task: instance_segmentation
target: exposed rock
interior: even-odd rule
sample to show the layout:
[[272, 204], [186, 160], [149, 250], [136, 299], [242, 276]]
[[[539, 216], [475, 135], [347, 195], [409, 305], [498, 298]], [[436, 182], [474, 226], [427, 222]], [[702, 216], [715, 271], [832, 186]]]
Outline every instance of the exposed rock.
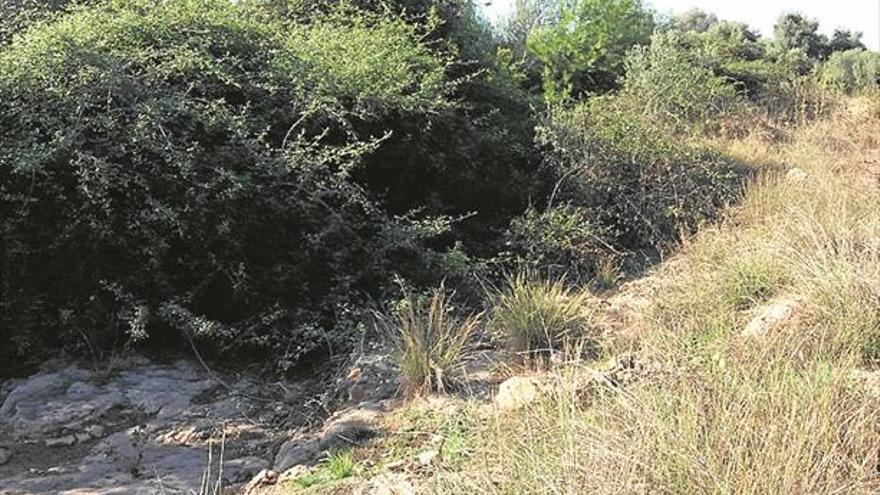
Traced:
[[536, 401], [541, 396], [543, 388], [542, 384], [536, 377], [513, 377], [504, 381], [500, 386], [497, 394], [495, 398], [495, 403], [498, 409], [505, 411], [520, 409]]
[[300, 464], [292, 467], [283, 472], [278, 478], [278, 483], [283, 483], [294, 480], [303, 476], [309, 473], [310, 469], [308, 466]]
[[3, 465], [10, 461], [11, 456], [11, 452], [9, 450], [4, 448], [0, 448], [0, 465]]
[[364, 495], [415, 495], [416, 491], [413, 485], [410, 481], [407, 476], [401, 473], [386, 473], [378, 476], [370, 480], [360, 493]]
[[779, 299], [759, 309], [754, 316], [741, 333], [741, 337], [752, 338], [758, 338], [766, 336], [771, 332], [790, 322], [800, 313], [803, 308], [803, 302], [800, 298], [792, 297]]
[[[14, 387], [4, 386], [5, 399], [0, 407], [0, 445], [5, 445], [6, 463], [0, 463], [0, 493], [26, 493], [34, 495], [65, 493], [97, 495], [112, 494], [179, 494], [197, 492], [207, 469], [208, 450], [214, 451], [210, 477], [226, 486], [246, 482], [270, 465], [265, 459], [273, 454], [271, 446], [276, 445], [275, 428], [289, 417], [290, 404], [265, 400], [251, 400], [219, 386], [214, 374], [186, 361], [164, 366], [136, 357], [122, 362], [116, 371], [102, 373], [57, 361], [31, 377], [16, 382]], [[251, 380], [246, 392], [266, 396], [281, 395], [276, 384], [261, 385], [258, 380]], [[219, 464], [221, 439], [223, 443], [222, 478]], [[225, 383], [240, 383], [229, 377], [225, 377]], [[304, 403], [311, 398], [300, 396]]]
[[77, 438], [73, 435], [67, 435], [59, 437], [53, 438], [49, 438], [45, 439], [45, 445], [48, 447], [69, 446], [77, 443]]
[[321, 439], [310, 435], [302, 434], [294, 437], [283, 443], [277, 452], [273, 466], [274, 470], [281, 472], [288, 470], [294, 466], [312, 463], [322, 451], [322, 443]]
[[394, 363], [391, 351], [378, 343], [370, 343], [368, 348], [364, 349], [350, 365], [345, 376], [337, 385], [340, 391], [344, 391], [345, 399], [348, 403], [357, 404], [364, 402], [377, 402], [393, 397], [401, 387], [400, 375]]
[[103, 427], [99, 425], [93, 425], [86, 428], [86, 432], [93, 438], [98, 439], [103, 437], [105, 431]]
[[277, 472], [265, 469], [261, 471], [245, 485], [241, 491], [241, 495], [254, 495], [258, 494], [260, 490], [266, 487], [274, 485], [279, 482], [279, 476]]
[[299, 433], [282, 444], [275, 457], [274, 470], [282, 472], [294, 466], [314, 463], [323, 452], [334, 449], [341, 445], [352, 444], [376, 436], [379, 432], [378, 422], [382, 415], [382, 411], [377, 404], [369, 404], [363, 407], [345, 410], [337, 413], [326, 420], [320, 435]]
[[325, 424], [322, 435], [323, 448], [327, 448], [339, 443], [353, 443], [376, 436], [378, 432], [378, 422], [383, 413], [376, 404], [371, 406], [346, 410], [331, 416]]
[[417, 461], [423, 466], [427, 466], [433, 463], [438, 457], [440, 453], [438, 450], [432, 449], [421, 452], [417, 456]]

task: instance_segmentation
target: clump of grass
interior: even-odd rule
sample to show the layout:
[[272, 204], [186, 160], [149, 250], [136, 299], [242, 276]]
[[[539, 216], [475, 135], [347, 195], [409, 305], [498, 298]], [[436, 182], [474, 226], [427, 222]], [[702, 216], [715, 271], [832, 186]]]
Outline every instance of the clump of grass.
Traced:
[[591, 297], [589, 293], [568, 288], [562, 279], [551, 281], [537, 281], [520, 274], [509, 279], [506, 288], [496, 295], [492, 314], [491, 325], [494, 330], [504, 335], [512, 349], [519, 352], [550, 351], [560, 348], [564, 340], [596, 337], [587, 335], [591, 325]]
[[338, 486], [339, 482], [346, 480], [357, 474], [358, 467], [358, 463], [353, 450], [342, 450], [332, 453], [317, 466], [313, 468], [308, 472], [294, 479], [290, 483], [290, 487], [296, 491], [303, 490], [308, 490], [314, 487], [319, 487]]
[[347, 478], [353, 475], [357, 464], [355, 457], [352, 451], [348, 450], [343, 450], [332, 454], [327, 458], [326, 467], [331, 479], [335, 480], [339, 480]]
[[393, 343], [396, 358], [408, 391], [414, 393], [444, 392], [460, 378], [467, 355], [468, 341], [478, 328], [482, 319], [481, 312], [460, 318], [451, 304], [445, 288], [441, 286], [429, 296], [421, 297], [409, 294], [389, 313], [376, 313], [376, 327]]

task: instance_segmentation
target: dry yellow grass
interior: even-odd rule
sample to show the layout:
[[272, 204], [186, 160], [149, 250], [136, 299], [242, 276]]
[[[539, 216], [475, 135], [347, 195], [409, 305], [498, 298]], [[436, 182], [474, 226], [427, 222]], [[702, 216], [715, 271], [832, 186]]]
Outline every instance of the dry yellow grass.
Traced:
[[[754, 138], [727, 144], [731, 153], [759, 168], [742, 203], [722, 225], [710, 227], [686, 242], [676, 260], [656, 274], [662, 285], [650, 314], [652, 325], [641, 341], [638, 353], [663, 371], [621, 388], [595, 387], [586, 395], [583, 388], [585, 370], [575, 366], [558, 372], [553, 392], [544, 401], [520, 413], [497, 418], [476, 434], [483, 448], [476, 452], [468, 473], [440, 476], [431, 487], [441, 493], [558, 494], [628, 494], [632, 493], [759, 494], [877, 493], [880, 489], [880, 400], [855, 371], [871, 370], [880, 355], [880, 183], [877, 176], [880, 156], [880, 98], [864, 98], [850, 102], [829, 119], [791, 131], [790, 140], [775, 144]], [[796, 317], [758, 337], [742, 337], [741, 331], [756, 311], [780, 296], [799, 301]], [[789, 167], [798, 167], [806, 173], [785, 176]]]

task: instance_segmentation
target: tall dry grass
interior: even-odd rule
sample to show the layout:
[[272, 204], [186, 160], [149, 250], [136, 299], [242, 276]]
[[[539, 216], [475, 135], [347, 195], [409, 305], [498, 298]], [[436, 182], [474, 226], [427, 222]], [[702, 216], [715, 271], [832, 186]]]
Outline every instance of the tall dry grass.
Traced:
[[[783, 494], [872, 493], [880, 492], [880, 395], [860, 377], [873, 370], [880, 356], [880, 97], [853, 99], [827, 119], [794, 130], [783, 143], [756, 139], [727, 144], [731, 153], [759, 167], [742, 203], [723, 224], [708, 228], [686, 242], [675, 262], [657, 272], [661, 286], [650, 314], [651, 329], [643, 335], [637, 352], [662, 371], [621, 388], [598, 385], [583, 388], [589, 369], [576, 366], [558, 372], [553, 390], [543, 401], [523, 411], [494, 418], [479, 433], [483, 446], [468, 476], [441, 476], [434, 488], [442, 493], [591, 494]], [[757, 337], [745, 337], [741, 330], [761, 309], [781, 299], [798, 301], [795, 317]], [[806, 173], [785, 174], [789, 167], [798, 167]]]

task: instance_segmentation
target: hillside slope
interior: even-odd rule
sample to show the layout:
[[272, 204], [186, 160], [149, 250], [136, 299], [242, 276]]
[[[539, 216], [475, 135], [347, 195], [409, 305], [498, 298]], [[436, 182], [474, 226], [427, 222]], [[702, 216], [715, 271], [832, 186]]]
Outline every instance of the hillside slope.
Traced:
[[590, 361], [574, 351], [539, 369], [513, 361], [495, 364], [487, 372], [499, 380], [516, 375], [491, 402], [477, 394], [404, 402], [378, 422], [384, 434], [311, 467], [298, 467], [271, 488], [254, 486], [255, 492], [299, 493], [875, 493], [880, 487], [877, 467], [880, 450], [880, 374], [875, 370], [880, 348], [880, 103], [867, 98], [852, 100], [828, 119], [795, 129], [783, 140], [751, 138], [723, 143], [724, 148], [756, 170], [743, 201], [720, 224], [708, 226], [686, 241], [680, 252], [611, 295], [588, 298], [595, 325], [602, 330], [602, 358]]

